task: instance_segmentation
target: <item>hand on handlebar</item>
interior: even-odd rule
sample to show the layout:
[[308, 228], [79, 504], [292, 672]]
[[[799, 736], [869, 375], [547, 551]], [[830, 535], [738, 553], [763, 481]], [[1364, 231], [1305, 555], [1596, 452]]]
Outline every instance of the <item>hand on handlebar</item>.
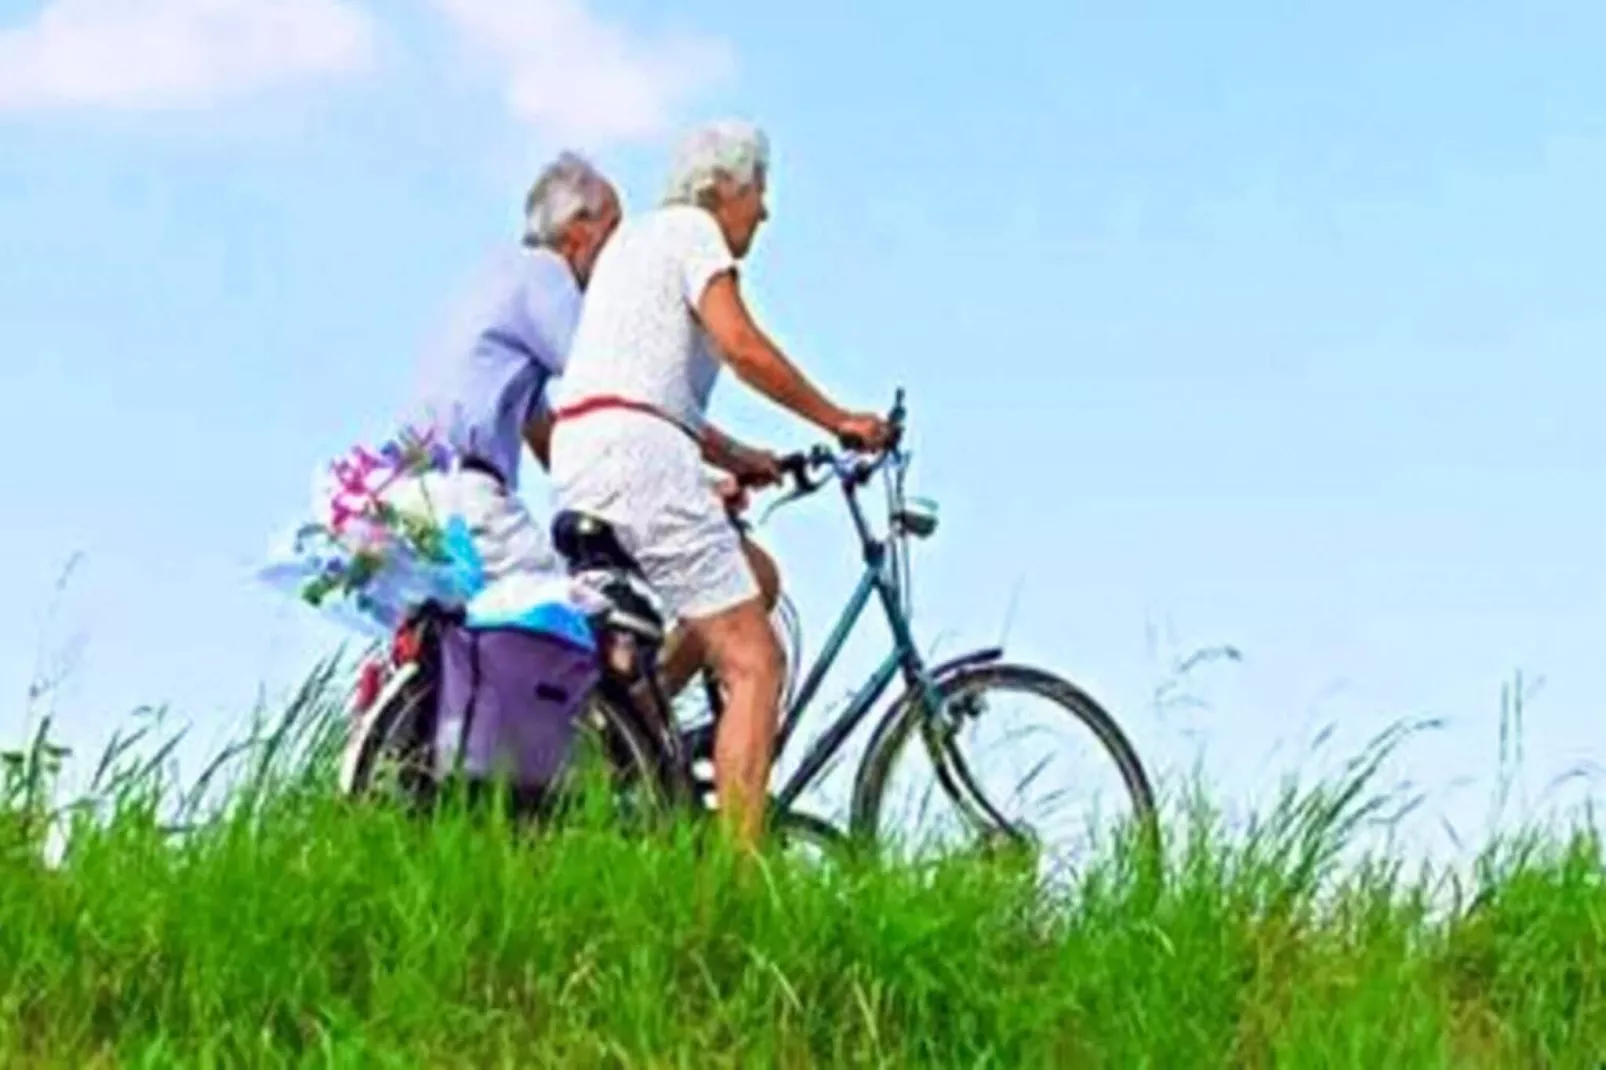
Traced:
[[747, 509], [749, 502], [748, 490], [736, 476], [726, 474], [715, 480], [714, 490], [721, 500], [727, 512], [734, 516], [742, 513]]
[[807, 451], [778, 456], [762, 451], [747, 451], [751, 454], [762, 454], [762, 463], [755, 468], [753, 476], [738, 474], [722, 483], [721, 494], [732, 513], [745, 509], [747, 502], [746, 488], [784, 482], [790, 484], [790, 492], [772, 505], [766, 515], [785, 503], [809, 496], [830, 481], [813, 476], [815, 470], [830, 469], [848, 490], [864, 483], [899, 447], [904, 429], [903, 393], [901, 389], [889, 416], [853, 413], [845, 415], [835, 430], [843, 448], [860, 454], [873, 452], [882, 455], [877, 459], [840, 457], [828, 446], [820, 443]]
[[784, 473], [781, 458], [772, 452], [744, 447], [731, 457], [728, 470], [736, 485], [741, 489], [766, 487], [780, 482]]
[[806, 481], [808, 460], [801, 454], [780, 456], [764, 451], [753, 450], [744, 455], [741, 472], [723, 474], [715, 483], [715, 490], [730, 515], [734, 518], [745, 512], [750, 503], [749, 489], [781, 484], [789, 475], [800, 487]]
[[837, 437], [844, 447], [861, 452], [878, 452], [886, 449], [894, 443], [896, 431], [892, 423], [882, 416], [871, 413], [854, 413], [847, 416], [836, 428]]

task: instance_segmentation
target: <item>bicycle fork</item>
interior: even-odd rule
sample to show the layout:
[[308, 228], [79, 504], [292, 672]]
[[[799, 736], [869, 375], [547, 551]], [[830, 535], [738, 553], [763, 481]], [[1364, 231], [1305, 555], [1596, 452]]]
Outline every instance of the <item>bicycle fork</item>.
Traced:
[[980, 717], [979, 696], [959, 696], [956, 701], [944, 701], [933, 672], [928, 669], [914, 644], [911, 628], [898, 603], [895, 592], [883, 576], [877, 584], [903, 663], [904, 676], [911, 696], [921, 709], [919, 727], [940, 784], [974, 825], [983, 826], [990, 822], [1020, 839], [1026, 836], [995, 807], [976, 783], [954, 743], [962, 724]]

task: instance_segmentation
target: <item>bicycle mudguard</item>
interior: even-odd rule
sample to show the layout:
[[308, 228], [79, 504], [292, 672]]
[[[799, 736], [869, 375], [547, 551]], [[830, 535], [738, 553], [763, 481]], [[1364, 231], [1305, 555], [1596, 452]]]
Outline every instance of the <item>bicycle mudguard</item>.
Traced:
[[928, 668], [927, 671], [934, 679], [961, 669], [997, 662], [1003, 658], [1004, 650], [1000, 647], [991, 647], [977, 650], [948, 660]]
[[340, 762], [337, 779], [338, 789], [342, 795], [353, 795], [357, 789], [358, 767], [367, 738], [373, 732], [379, 719], [385, 716], [391, 703], [397, 700], [403, 689], [413, 682], [422, 670], [418, 660], [408, 660], [395, 670], [371, 702], [359, 710], [348, 721], [348, 734]]

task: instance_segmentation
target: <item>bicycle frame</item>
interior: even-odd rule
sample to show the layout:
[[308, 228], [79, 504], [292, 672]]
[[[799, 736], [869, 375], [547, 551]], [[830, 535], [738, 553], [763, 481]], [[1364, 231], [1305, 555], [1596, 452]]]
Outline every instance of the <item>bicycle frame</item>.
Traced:
[[[779, 757], [871, 600], [879, 597], [892, 633], [892, 649], [805, 754], [801, 764], [774, 796], [777, 807], [787, 809], [815, 780], [874, 707], [901, 670], [906, 686], [921, 693], [928, 711], [939, 709], [933, 677], [916, 647], [908, 615], [904, 607], [905, 585], [894, 566], [907, 555], [907, 533], [900, 530], [898, 518], [903, 510], [901, 479], [896, 487], [889, 485], [889, 532], [884, 539], [873, 534], [856, 491], [873, 473], [838, 466], [835, 471], [861, 544], [865, 570], [783, 718], [776, 737], [774, 756]], [[901, 473], [908, 458], [897, 451], [882, 462], [896, 465]]]

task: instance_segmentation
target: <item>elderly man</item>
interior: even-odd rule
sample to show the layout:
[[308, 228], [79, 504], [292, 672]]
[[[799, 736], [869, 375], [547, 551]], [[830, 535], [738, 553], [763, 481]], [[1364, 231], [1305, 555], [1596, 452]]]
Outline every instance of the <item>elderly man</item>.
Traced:
[[526, 197], [523, 247], [477, 298], [476, 306], [445, 349], [426, 368], [423, 405], [426, 422], [458, 456], [459, 468], [430, 486], [428, 481], [399, 488], [391, 500], [400, 507], [460, 513], [469, 525], [489, 582], [519, 570], [551, 571], [557, 567], [546, 526], [535, 522], [517, 495], [522, 449], [526, 443], [545, 468], [551, 424], [545, 394], [549, 381], [563, 372], [586, 289], [599, 253], [621, 220], [620, 202], [614, 187], [583, 158], [564, 152], [540, 173]]
[[[665, 205], [624, 223], [599, 256], [565, 373], [556, 388], [550, 466], [558, 506], [597, 515], [611, 524], [668, 607], [687, 629], [694, 657], [706, 657], [727, 692], [713, 758], [720, 808], [744, 843], [757, 843], [763, 829], [783, 658], [751, 560], [703, 468], [704, 461], [734, 476], [766, 481], [778, 476], [775, 455], [740, 443], [710, 424], [704, 413], [721, 364], [776, 403], [830, 434], [881, 446], [889, 431], [880, 416], [850, 413], [824, 396], [755, 325], [744, 303], [736, 272], [766, 214], [767, 139], [755, 126], [731, 120], [690, 133], [678, 148]], [[767, 560], [753, 553], [761, 571], [773, 571]]]

